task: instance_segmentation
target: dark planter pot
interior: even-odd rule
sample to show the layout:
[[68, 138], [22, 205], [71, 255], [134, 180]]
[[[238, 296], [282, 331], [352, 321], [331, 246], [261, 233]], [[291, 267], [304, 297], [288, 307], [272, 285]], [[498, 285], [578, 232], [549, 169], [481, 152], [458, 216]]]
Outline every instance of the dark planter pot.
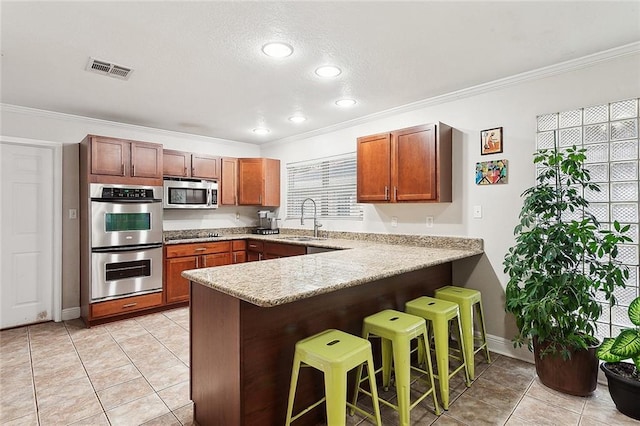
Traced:
[[630, 365], [632, 370], [633, 365], [628, 363], [604, 363], [599, 366], [604, 372], [607, 379], [610, 395], [618, 410], [622, 413], [634, 419], [640, 420], [640, 381], [626, 378], [611, 370], [611, 366], [615, 364], [625, 364]]
[[579, 349], [572, 351], [570, 360], [564, 360], [559, 352], [555, 354], [547, 354], [541, 359], [539, 355], [549, 344], [538, 345], [534, 338], [534, 351], [536, 371], [541, 382], [546, 386], [557, 391], [572, 395], [581, 396], [588, 396], [596, 389], [598, 372], [598, 360], [595, 355], [596, 346], [585, 349]]

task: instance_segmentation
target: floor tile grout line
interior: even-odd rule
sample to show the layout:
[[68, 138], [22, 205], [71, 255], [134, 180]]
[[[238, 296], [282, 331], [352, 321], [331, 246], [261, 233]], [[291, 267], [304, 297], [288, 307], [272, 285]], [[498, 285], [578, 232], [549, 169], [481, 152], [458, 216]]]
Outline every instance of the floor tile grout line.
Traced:
[[35, 382], [35, 374], [34, 370], [31, 343], [31, 326], [27, 326], [27, 340], [28, 346], [29, 362], [31, 374], [32, 392], [34, 400], [36, 419], [37, 424], [40, 425], [40, 420], [39, 407]]

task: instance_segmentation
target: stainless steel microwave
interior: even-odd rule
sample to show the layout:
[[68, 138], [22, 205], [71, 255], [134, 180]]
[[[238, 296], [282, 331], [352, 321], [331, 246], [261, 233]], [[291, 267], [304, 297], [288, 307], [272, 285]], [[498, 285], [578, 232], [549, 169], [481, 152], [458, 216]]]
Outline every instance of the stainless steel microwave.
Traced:
[[218, 207], [218, 182], [212, 181], [193, 179], [183, 179], [165, 178], [164, 183], [164, 190], [163, 205], [165, 209], [214, 209]]

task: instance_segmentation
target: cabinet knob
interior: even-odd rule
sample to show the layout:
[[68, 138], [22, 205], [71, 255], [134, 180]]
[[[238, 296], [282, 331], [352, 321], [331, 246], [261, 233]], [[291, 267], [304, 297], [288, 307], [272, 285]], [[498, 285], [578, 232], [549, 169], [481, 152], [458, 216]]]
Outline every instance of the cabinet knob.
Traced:
[[187, 175], [187, 168], [185, 165], [183, 175], [184, 176], [186, 177]]
[[398, 192], [398, 188], [396, 187], [394, 187], [394, 198], [397, 202]]
[[385, 190], [384, 197], [385, 200], [389, 200], [389, 190], [388, 186], [385, 186]]
[[124, 309], [133, 307], [137, 305], [137, 303], [128, 303], [130, 304], [126, 304], [121, 307]]
[[135, 176], [135, 166], [133, 163], [131, 170], [131, 175], [134, 176]]
[[121, 165], [121, 176], [125, 176], [125, 166], [123, 162]]

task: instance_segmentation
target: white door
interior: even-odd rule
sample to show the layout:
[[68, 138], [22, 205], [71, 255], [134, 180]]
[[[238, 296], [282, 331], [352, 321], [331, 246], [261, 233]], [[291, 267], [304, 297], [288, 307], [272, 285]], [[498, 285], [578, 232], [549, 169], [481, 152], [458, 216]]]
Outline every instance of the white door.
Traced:
[[0, 321], [0, 328], [22, 325], [52, 319], [54, 271], [53, 257], [54, 203], [54, 151], [51, 147], [0, 143]]

